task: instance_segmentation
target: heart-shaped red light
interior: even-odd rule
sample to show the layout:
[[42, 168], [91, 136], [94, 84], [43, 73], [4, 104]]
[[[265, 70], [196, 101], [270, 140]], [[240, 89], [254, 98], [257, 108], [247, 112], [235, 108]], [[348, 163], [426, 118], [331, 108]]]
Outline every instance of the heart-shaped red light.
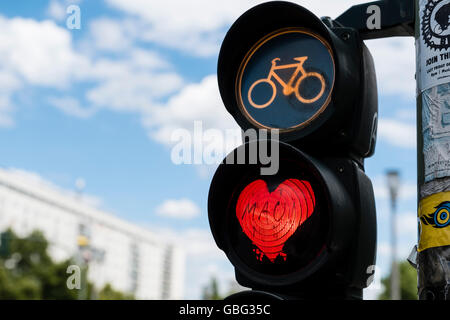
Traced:
[[264, 255], [273, 263], [278, 255], [286, 259], [286, 255], [282, 250], [285, 243], [294, 233], [300, 225], [306, 221], [311, 215], [314, 210], [315, 204], [315, 198], [313, 190], [309, 182], [296, 179], [288, 179], [281, 183], [273, 192], [269, 192], [266, 182], [262, 180], [257, 180], [249, 184], [241, 193], [238, 199], [236, 207], [236, 215], [244, 232], [259, 250], [255, 250], [260, 261]]

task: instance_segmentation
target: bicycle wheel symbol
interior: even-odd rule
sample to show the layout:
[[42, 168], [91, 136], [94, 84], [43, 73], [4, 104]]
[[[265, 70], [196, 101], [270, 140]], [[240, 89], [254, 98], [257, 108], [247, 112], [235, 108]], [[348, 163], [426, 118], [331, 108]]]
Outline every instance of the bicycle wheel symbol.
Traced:
[[[295, 87], [295, 92], [297, 99], [303, 103], [308, 104], [313, 103], [320, 99], [324, 93], [325, 91], [325, 86], [326, 88], [324, 77], [320, 74], [316, 72], [311, 72], [299, 78]], [[309, 99], [304, 98], [300, 93], [300, 86], [302, 82], [309, 78], [316, 78], [320, 81], [321, 85], [321, 88], [319, 93], [315, 96]]]
[[[253, 83], [248, 92], [248, 99], [250, 103], [254, 108], [261, 109], [268, 107], [273, 102], [275, 98], [277, 93], [277, 89], [276, 86], [274, 82], [268, 79], [261, 79]], [[251, 93], [252, 93], [254, 88], [258, 85], [264, 83], [268, 83], [272, 88], [272, 95], [268, 102], [259, 105], [253, 101]]]

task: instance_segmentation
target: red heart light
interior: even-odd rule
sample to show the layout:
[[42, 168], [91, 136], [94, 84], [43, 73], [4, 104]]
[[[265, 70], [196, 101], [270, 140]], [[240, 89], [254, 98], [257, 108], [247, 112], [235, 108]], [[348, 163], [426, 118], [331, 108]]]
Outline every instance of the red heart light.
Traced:
[[241, 193], [238, 199], [236, 207], [236, 215], [244, 232], [258, 249], [254, 249], [261, 261], [264, 255], [273, 263], [278, 255], [286, 259], [286, 255], [282, 250], [285, 243], [295, 232], [299, 226], [309, 218], [314, 210], [315, 204], [315, 197], [310, 183], [306, 181], [295, 179], [288, 179], [281, 183], [273, 192], [269, 192], [266, 182], [262, 180], [257, 180], [249, 184]]

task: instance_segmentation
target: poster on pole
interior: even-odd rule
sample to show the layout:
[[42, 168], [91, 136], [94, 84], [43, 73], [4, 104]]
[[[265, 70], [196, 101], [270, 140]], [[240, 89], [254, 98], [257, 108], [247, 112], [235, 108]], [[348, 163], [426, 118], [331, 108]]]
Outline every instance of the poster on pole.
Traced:
[[423, 147], [424, 159], [425, 183], [438, 178], [450, 177], [450, 83], [431, 88], [422, 93], [422, 113]]
[[417, 94], [422, 94], [422, 124], [425, 182], [450, 176], [450, 0], [419, 0], [420, 36], [416, 39], [417, 61]]
[[450, 82], [450, 0], [419, 0], [420, 36], [416, 39], [417, 69], [417, 79], [418, 95], [428, 89], [438, 85]]

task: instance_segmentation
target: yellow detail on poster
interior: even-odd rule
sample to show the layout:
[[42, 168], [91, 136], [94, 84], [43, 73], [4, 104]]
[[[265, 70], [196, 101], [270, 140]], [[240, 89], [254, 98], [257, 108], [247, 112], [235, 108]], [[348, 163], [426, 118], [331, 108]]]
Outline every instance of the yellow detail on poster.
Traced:
[[422, 251], [429, 248], [450, 245], [450, 191], [446, 191], [429, 196], [420, 201], [419, 206], [418, 214], [420, 221], [420, 230], [418, 251]]

